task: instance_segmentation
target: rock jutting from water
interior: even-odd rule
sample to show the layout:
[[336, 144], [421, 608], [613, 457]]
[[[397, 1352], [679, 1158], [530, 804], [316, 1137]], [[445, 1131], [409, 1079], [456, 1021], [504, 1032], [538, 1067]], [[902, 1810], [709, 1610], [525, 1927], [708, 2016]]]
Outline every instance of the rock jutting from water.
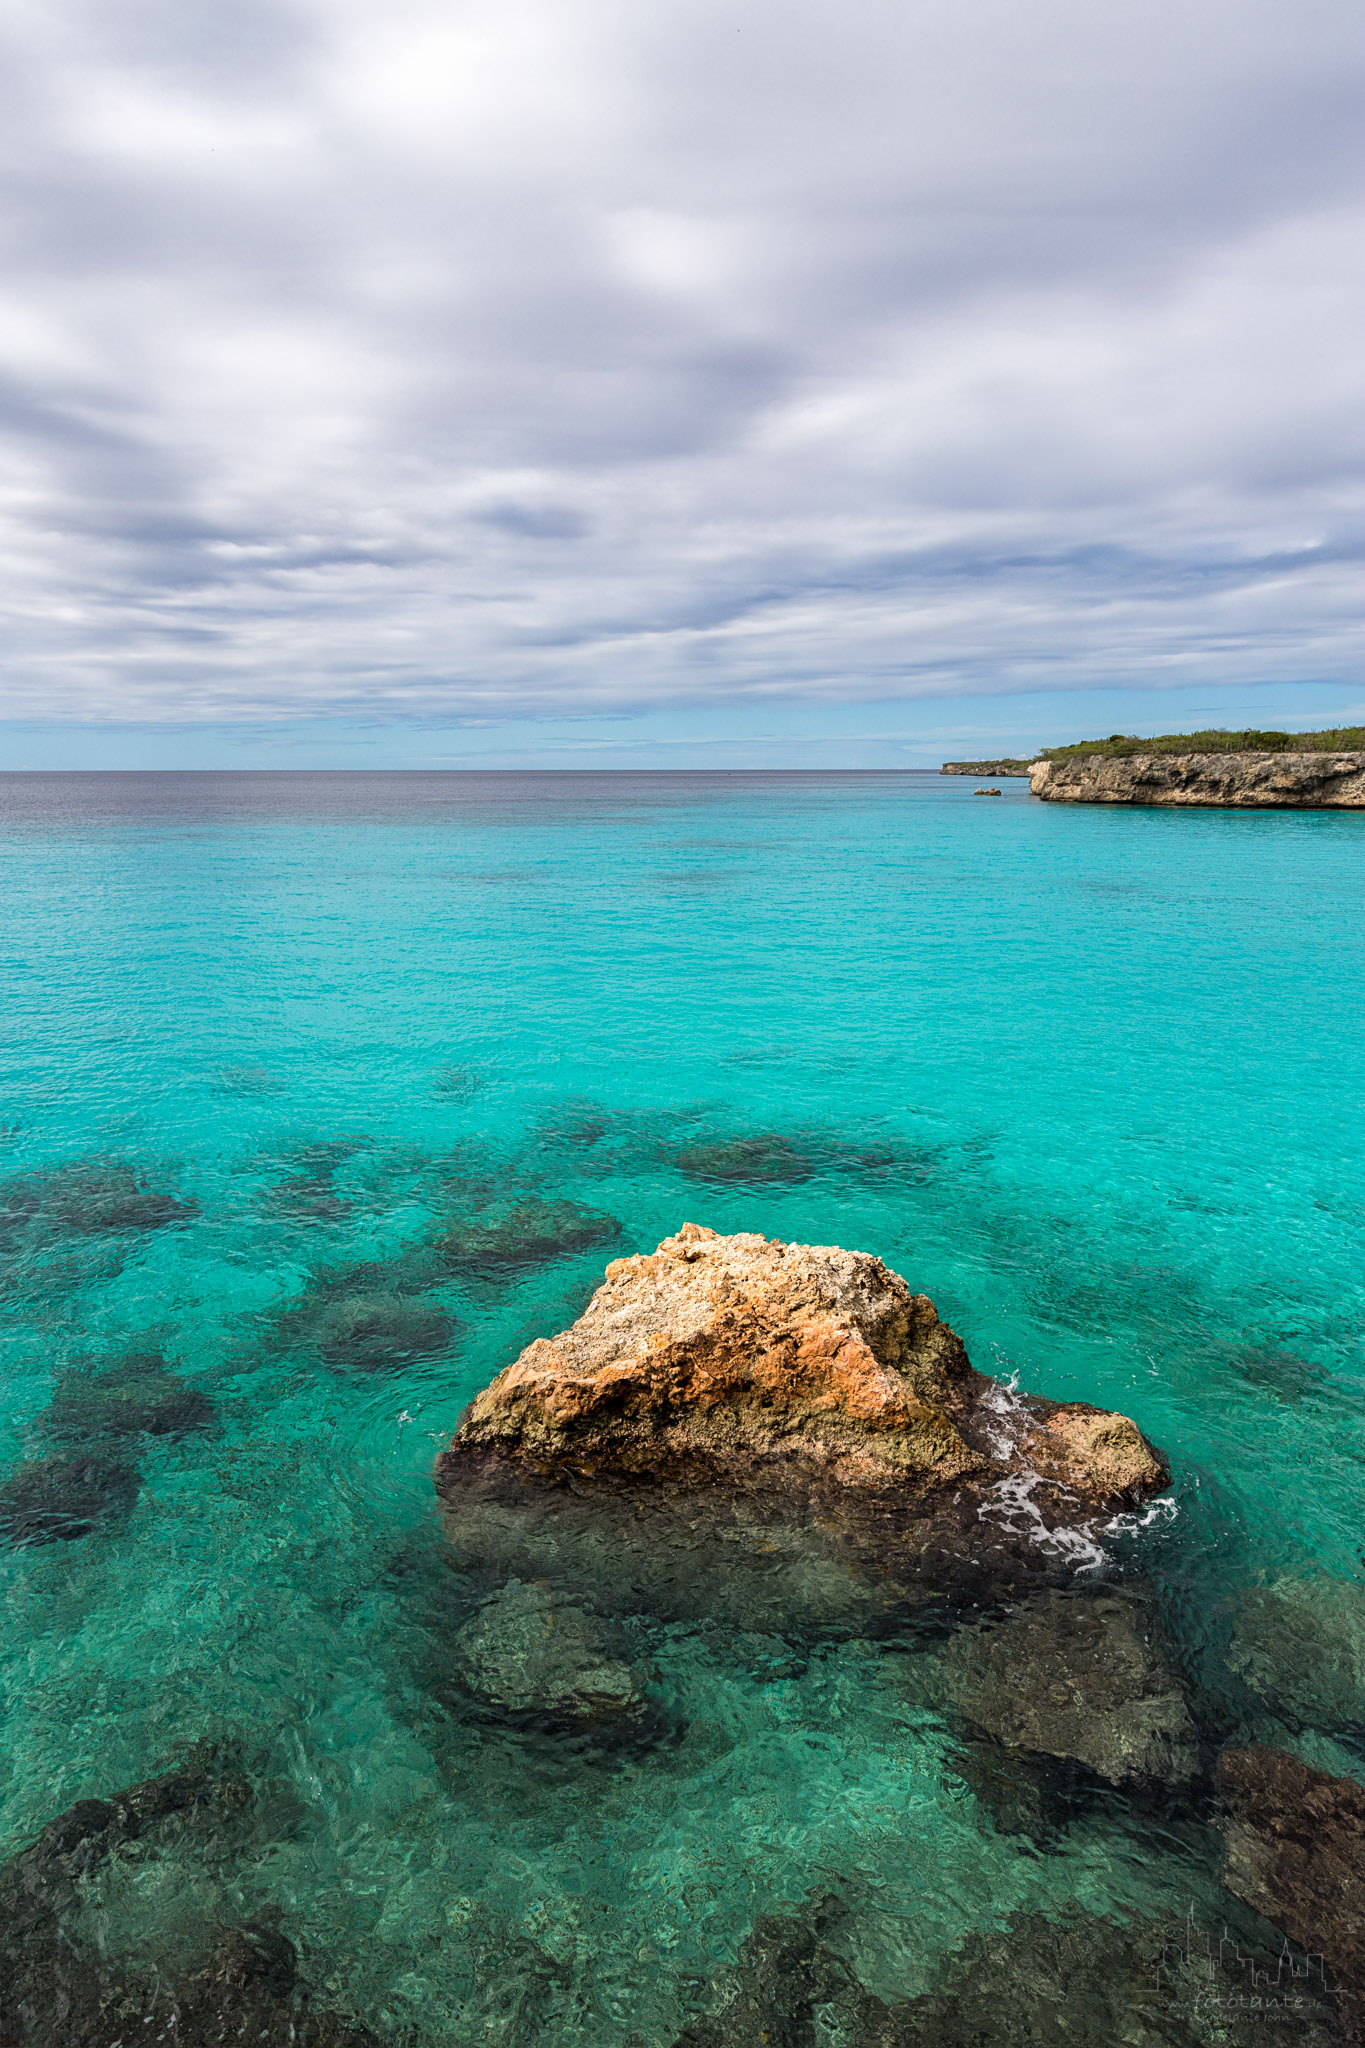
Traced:
[[1166, 806], [1277, 808], [1365, 808], [1365, 753], [1247, 753], [1088, 755], [1035, 762], [1029, 771], [1031, 794], [1049, 801]]
[[[466, 1548], [507, 1529], [508, 1504], [558, 1491], [589, 1503], [614, 1503], [624, 1532], [616, 1569], [629, 1576], [628, 1554], [648, 1578], [662, 1568], [639, 1533], [639, 1513], [672, 1505], [700, 1541], [715, 1539], [717, 1515], [795, 1528], [810, 1555], [836, 1527], [859, 1525], [870, 1540], [882, 1577], [905, 1556], [931, 1548], [942, 1563], [971, 1551], [1041, 1552], [1032, 1540], [1133, 1503], [1167, 1483], [1168, 1467], [1130, 1419], [1086, 1405], [1020, 1397], [972, 1368], [960, 1339], [939, 1319], [932, 1303], [870, 1254], [718, 1233], [690, 1223], [653, 1253], [615, 1260], [579, 1321], [554, 1338], [536, 1340], [472, 1402], [436, 1471], [448, 1521]], [[847, 1584], [848, 1562], [836, 1539], [821, 1574]], [[540, 1575], [513, 1543], [504, 1545], [503, 1566]], [[793, 1569], [816, 1600], [809, 1555]]]

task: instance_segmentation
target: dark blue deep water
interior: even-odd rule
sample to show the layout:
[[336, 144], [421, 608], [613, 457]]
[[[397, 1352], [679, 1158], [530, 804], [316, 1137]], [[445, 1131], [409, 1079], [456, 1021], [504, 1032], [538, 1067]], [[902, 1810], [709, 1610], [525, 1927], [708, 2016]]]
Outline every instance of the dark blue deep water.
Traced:
[[[984, 1370], [1131, 1413], [1173, 1461], [1172, 1494], [1140, 1527], [1098, 1532], [1083, 1572], [1142, 1580], [1208, 1752], [1255, 1735], [1339, 1775], [1361, 1775], [1364, 1747], [1365, 815], [1078, 809], [930, 775], [415, 774], [0, 776], [0, 1285], [3, 1289], [0, 1856], [64, 1811], [213, 1754], [251, 1779], [250, 1810], [207, 1840], [192, 1826], [94, 1864], [60, 1906], [71, 1942], [170, 1976], [194, 1970], [225, 1928], [269, 1921], [295, 1946], [302, 1989], [388, 2043], [665, 2048], [726, 2006], [772, 1915], [824, 1929], [821, 1969], [846, 1973], [773, 2040], [838, 2048], [859, 1996], [895, 2004], [934, 1993], [980, 1936], [1012, 1942], [1023, 2013], [1044, 1925], [1110, 1931], [1195, 1924], [1279, 1946], [1221, 1887], [1217, 1818], [1197, 1790], [1171, 1804], [1077, 1781], [1031, 1826], [999, 1800], [934, 1691], [935, 1636], [833, 1629], [785, 1643], [657, 1617], [646, 1628], [662, 1733], [612, 1752], [465, 1712], [441, 1675], [450, 1637], [431, 1466], [469, 1397], [526, 1344], [576, 1316], [612, 1255], [652, 1247], [684, 1221], [873, 1250], [933, 1299]], [[589, 1210], [588, 1236], [461, 1268], [406, 1294], [392, 1275], [452, 1219], [478, 1230], [530, 1201]], [[684, 1154], [758, 1138], [754, 1178], [707, 1178]], [[1191, 2006], [1168, 2037], [1096, 2020], [1089, 2040], [1218, 2040]]]

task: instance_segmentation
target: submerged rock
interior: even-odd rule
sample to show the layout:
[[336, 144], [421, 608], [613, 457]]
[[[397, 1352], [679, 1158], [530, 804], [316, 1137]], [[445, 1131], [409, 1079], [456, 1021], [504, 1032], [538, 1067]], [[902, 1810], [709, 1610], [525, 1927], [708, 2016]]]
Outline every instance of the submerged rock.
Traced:
[[74, 1236], [157, 1229], [188, 1221], [198, 1214], [198, 1204], [150, 1184], [130, 1162], [95, 1156], [0, 1186], [0, 1221], [9, 1240], [29, 1225], [45, 1235]]
[[369, 1145], [368, 1139], [347, 1137], [334, 1139], [310, 1141], [293, 1149], [285, 1158], [297, 1170], [269, 1189], [264, 1200], [277, 1214], [307, 1222], [339, 1221], [352, 1213], [355, 1205], [351, 1199], [338, 1193], [333, 1180], [338, 1170]]
[[770, 1134], [722, 1142], [697, 1144], [683, 1149], [676, 1156], [676, 1164], [683, 1172], [698, 1179], [754, 1185], [802, 1181], [810, 1178], [815, 1169], [813, 1161], [786, 1138]]
[[437, 1306], [394, 1295], [358, 1295], [325, 1305], [312, 1323], [309, 1339], [325, 1364], [341, 1370], [380, 1371], [398, 1369], [417, 1358], [428, 1357], [447, 1349], [455, 1332], [455, 1321]]
[[205, 1747], [182, 1767], [102, 1799], [82, 1800], [47, 1825], [34, 1840], [0, 1868], [0, 2048], [112, 2048], [120, 2041], [157, 2039], [195, 2048], [250, 2040], [258, 2048], [378, 2048], [373, 2035], [340, 2015], [315, 2010], [296, 1984], [297, 1960], [292, 1944], [265, 1920], [223, 1931], [200, 1969], [184, 1974], [159, 1967], [152, 1958], [110, 1956], [97, 1914], [88, 1926], [82, 1916], [88, 1880], [135, 1843], [139, 1855], [162, 1852], [184, 1828], [194, 1829], [196, 1850], [205, 1854], [233, 1838], [223, 1831], [251, 1807], [255, 1787], [224, 1755]]
[[836, 1908], [820, 1902], [801, 1915], [767, 1915], [756, 1922], [734, 1969], [717, 1973], [722, 2002], [717, 2012], [693, 2021], [677, 2038], [672, 2048], [814, 2048], [829, 2040], [853, 2048], [869, 2048], [879, 2038], [895, 2040], [884, 2033], [893, 2011], [865, 1990], [843, 1958], [828, 1944], [827, 1935], [842, 1916]]
[[621, 1225], [610, 1216], [570, 1200], [548, 1200], [536, 1197], [514, 1202], [453, 1223], [438, 1240], [437, 1249], [447, 1267], [456, 1272], [495, 1274], [529, 1265], [542, 1264], [619, 1238]]
[[965, 1718], [1009, 1749], [1079, 1762], [1111, 1784], [1187, 1784], [1199, 1768], [1196, 1732], [1178, 1681], [1152, 1639], [1151, 1618], [1140, 1601], [1115, 1592], [1080, 1593], [1044, 1591], [1002, 1621], [957, 1631], [942, 1657], [951, 1699]]
[[9, 1932], [67, 1904], [78, 1882], [117, 1850], [177, 1817], [203, 1815], [216, 1824], [247, 1809], [253, 1796], [250, 1781], [219, 1751], [207, 1745], [179, 1767], [119, 1791], [107, 1799], [82, 1799], [46, 1825], [30, 1844], [0, 1868], [0, 1919]]
[[1073, 1909], [1052, 1920], [1039, 1913], [1019, 1914], [999, 1928], [969, 1933], [959, 1950], [942, 1959], [934, 1988], [922, 1996], [889, 2002], [868, 1991], [840, 1950], [853, 1915], [830, 1901], [793, 1916], [770, 1915], [757, 1922], [734, 1967], [716, 1974], [717, 2010], [684, 2028], [673, 2048], [888, 2048], [1258, 2048], [1273, 2021], [1275, 2037], [1313, 2048], [1330, 2048], [1337, 2038], [1322, 2004], [1301, 1984], [1288, 1985], [1289, 1999], [1276, 2002], [1265, 1990], [1276, 1982], [1277, 1958], [1242, 1955], [1231, 1942], [1211, 1943], [1212, 1955], [1187, 1952], [1185, 1933], [1149, 1921], [1122, 1925]]
[[1259, 1744], [1222, 1753], [1216, 1783], [1227, 1809], [1224, 1882], [1230, 1891], [1277, 1927], [1304, 1950], [1322, 1956], [1348, 2013], [1356, 2014], [1351, 2039], [1365, 2035], [1365, 1786], [1309, 1768], [1288, 1753]]
[[440, 1099], [459, 1102], [471, 1099], [485, 1085], [482, 1076], [470, 1067], [447, 1062], [433, 1072], [430, 1085], [432, 1094]]
[[467, 1690], [486, 1704], [508, 1713], [581, 1723], [632, 1722], [641, 1719], [647, 1705], [642, 1683], [630, 1664], [614, 1651], [610, 1631], [594, 1616], [554, 1595], [548, 1587], [513, 1581], [496, 1593], [455, 1636], [456, 1669]]
[[135, 1468], [115, 1457], [95, 1455], [63, 1455], [34, 1460], [18, 1467], [0, 1487], [0, 1535], [17, 1547], [78, 1539], [130, 1513], [140, 1491], [140, 1477]]
[[1265, 1587], [1252, 1588], [1244, 1595], [1234, 1619], [1228, 1662], [1260, 1698], [1292, 1726], [1347, 1730], [1365, 1725], [1365, 1591], [1356, 1583], [1326, 1576], [1310, 1579], [1284, 1576]]
[[134, 1354], [103, 1368], [67, 1371], [60, 1376], [50, 1404], [37, 1418], [39, 1428], [49, 1435], [68, 1440], [116, 1439], [141, 1434], [180, 1436], [208, 1427], [214, 1418], [213, 1404], [205, 1392], [176, 1375], [158, 1354]]
[[414, 1359], [431, 1357], [448, 1349], [458, 1329], [457, 1322], [438, 1302], [413, 1298], [444, 1276], [439, 1262], [427, 1247], [415, 1247], [388, 1262], [373, 1262], [324, 1275], [309, 1295], [279, 1318], [276, 1335], [287, 1346], [313, 1351], [327, 1367], [343, 1372], [381, 1372], [401, 1369]]

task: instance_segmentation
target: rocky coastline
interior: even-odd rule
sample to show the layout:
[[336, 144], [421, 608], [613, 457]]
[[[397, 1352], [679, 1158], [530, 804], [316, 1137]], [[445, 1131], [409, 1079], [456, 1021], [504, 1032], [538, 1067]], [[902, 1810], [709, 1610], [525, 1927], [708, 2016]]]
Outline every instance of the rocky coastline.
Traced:
[[1229, 752], [1177, 754], [1081, 755], [1035, 762], [1029, 771], [1031, 794], [1047, 801], [1062, 802], [1199, 807], [1365, 809], [1365, 752]]

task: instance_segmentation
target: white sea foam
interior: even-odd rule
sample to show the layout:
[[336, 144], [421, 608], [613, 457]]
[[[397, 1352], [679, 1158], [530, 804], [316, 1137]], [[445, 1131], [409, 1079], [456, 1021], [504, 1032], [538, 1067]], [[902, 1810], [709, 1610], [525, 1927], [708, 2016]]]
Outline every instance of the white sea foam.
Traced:
[[[1077, 1573], [1096, 1570], [1112, 1560], [1100, 1537], [1130, 1535], [1174, 1519], [1179, 1510], [1173, 1497], [1165, 1496], [1146, 1504], [1142, 1510], [1122, 1513], [1101, 1524], [1095, 1518], [1065, 1527], [1049, 1528], [1034, 1494], [1044, 1475], [1027, 1466], [989, 1487], [979, 1511], [979, 1517], [1027, 1540], [1044, 1553], [1070, 1560]], [[992, 1454], [1004, 1461], [1015, 1457], [1034, 1416], [1018, 1392], [1018, 1374], [997, 1382], [982, 1400], [986, 1441]], [[1076, 1496], [1064, 1490], [1065, 1497], [1075, 1500]]]

